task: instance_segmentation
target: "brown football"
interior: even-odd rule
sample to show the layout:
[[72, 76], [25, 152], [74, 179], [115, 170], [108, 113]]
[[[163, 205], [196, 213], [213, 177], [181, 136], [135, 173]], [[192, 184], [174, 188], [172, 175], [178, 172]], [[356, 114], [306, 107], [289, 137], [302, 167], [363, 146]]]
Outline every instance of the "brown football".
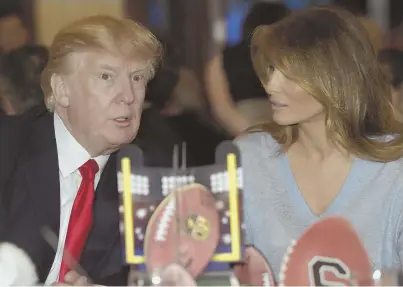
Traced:
[[316, 223], [306, 230], [300, 238], [290, 246], [283, 260], [279, 278], [279, 286], [323, 286], [338, 285], [347, 286], [351, 285], [360, 286], [364, 286], [373, 285], [372, 278], [372, 268], [366, 251], [352, 225], [346, 220], [340, 217], [328, 217]]
[[144, 249], [145, 259], [148, 272], [152, 273], [156, 270], [163, 268], [173, 263], [177, 263], [183, 266], [195, 279], [205, 269], [214, 254], [219, 241], [220, 229], [219, 214], [217, 210], [214, 195], [202, 185], [198, 184], [191, 184], [185, 186], [170, 193], [159, 205], [151, 217], [146, 229]]
[[263, 255], [259, 250], [252, 246], [249, 246], [245, 249], [242, 262], [234, 264], [234, 272], [235, 276], [238, 280], [240, 285], [257, 286], [276, 286], [274, 278], [273, 273], [269, 264]]

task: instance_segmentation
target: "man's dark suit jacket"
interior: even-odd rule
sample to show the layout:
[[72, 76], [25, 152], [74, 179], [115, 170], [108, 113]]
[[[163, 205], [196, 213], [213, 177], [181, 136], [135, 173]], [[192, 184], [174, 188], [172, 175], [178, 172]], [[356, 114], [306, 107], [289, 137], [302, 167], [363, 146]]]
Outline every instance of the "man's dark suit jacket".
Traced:
[[26, 135], [26, 129], [28, 129], [31, 122], [42, 115], [46, 112], [46, 107], [42, 106], [36, 106], [22, 115], [10, 116], [0, 113], [0, 191], [4, 190], [7, 182], [13, 172], [19, 155], [24, 146], [27, 144], [24, 140], [24, 135]]
[[22, 121], [21, 117], [17, 116], [8, 116], [0, 113], [0, 191], [4, 189], [7, 181], [14, 168], [15, 162], [17, 157], [20, 150], [18, 145], [21, 143], [22, 129]]
[[[36, 266], [41, 282], [45, 281], [54, 260], [55, 252], [41, 236], [41, 229], [45, 226], [50, 227], [55, 234], [59, 235], [60, 215], [60, 191], [58, 159], [53, 120], [53, 115], [47, 113], [30, 125], [29, 132], [24, 138], [26, 142], [24, 149], [20, 154], [16, 169], [3, 196], [2, 203], [5, 209], [7, 223], [5, 232], [2, 239], [14, 243], [27, 252], [32, 259]], [[85, 269], [94, 283], [104, 285], [127, 285], [127, 267], [122, 267], [121, 248], [119, 229], [118, 197], [116, 167], [116, 156], [112, 153], [103, 171], [95, 193], [94, 211], [94, 222], [79, 264]]]

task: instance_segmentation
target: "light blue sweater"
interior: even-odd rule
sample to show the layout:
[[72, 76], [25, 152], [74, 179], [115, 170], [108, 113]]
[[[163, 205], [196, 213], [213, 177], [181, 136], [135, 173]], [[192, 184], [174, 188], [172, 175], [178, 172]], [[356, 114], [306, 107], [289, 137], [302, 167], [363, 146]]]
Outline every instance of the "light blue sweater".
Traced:
[[337, 215], [348, 219], [358, 233], [368, 253], [373, 265], [374, 270], [381, 268], [402, 268], [403, 250], [403, 159], [387, 163], [373, 162], [357, 158], [354, 162], [349, 175], [341, 191], [323, 215], [317, 216], [312, 213], [298, 189], [295, 181], [286, 155], [278, 153], [279, 146], [269, 134], [263, 132], [250, 134], [235, 140], [241, 152], [244, 180], [244, 206], [247, 241], [257, 247], [265, 255], [278, 279], [282, 258], [288, 246], [293, 239], [298, 239], [306, 228], [324, 217]]

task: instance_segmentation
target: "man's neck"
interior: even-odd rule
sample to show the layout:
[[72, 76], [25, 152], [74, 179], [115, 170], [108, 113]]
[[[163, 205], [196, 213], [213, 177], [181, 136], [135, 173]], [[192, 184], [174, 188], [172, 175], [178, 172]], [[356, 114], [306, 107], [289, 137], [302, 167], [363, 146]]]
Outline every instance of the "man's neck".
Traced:
[[89, 140], [88, 141], [88, 137], [72, 128], [72, 126], [69, 121], [67, 113], [63, 110], [56, 110], [55, 112], [59, 116], [63, 123], [66, 128], [74, 139], [90, 154], [92, 158], [94, 158], [101, 155], [108, 155], [114, 151], [116, 150], [111, 149], [106, 149], [102, 147], [100, 143], [96, 144], [91, 144]]

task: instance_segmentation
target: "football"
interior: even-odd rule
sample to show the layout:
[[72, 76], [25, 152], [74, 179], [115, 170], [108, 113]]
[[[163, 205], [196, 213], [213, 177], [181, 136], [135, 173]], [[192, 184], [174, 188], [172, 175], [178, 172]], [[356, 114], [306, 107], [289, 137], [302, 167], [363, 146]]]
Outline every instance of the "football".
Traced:
[[313, 225], [303, 233], [299, 240], [293, 242], [289, 247], [283, 259], [279, 280], [279, 286], [322, 286], [339, 285], [346, 286], [350, 285], [361, 286], [366, 286], [373, 285], [372, 276], [372, 267], [367, 253], [356, 232], [350, 223], [345, 219], [338, 217], [328, 217], [318, 222]]
[[214, 195], [206, 188], [199, 184], [190, 184], [171, 192], [158, 206], [152, 215], [148, 223], [145, 235], [144, 249], [145, 261], [148, 273], [152, 273], [173, 263], [177, 263], [181, 265], [195, 278], [205, 269], [214, 254], [219, 241], [220, 231], [220, 227], [219, 214], [216, 208], [216, 203]]
[[248, 246], [245, 250], [243, 255], [243, 259], [241, 263], [236, 263], [233, 270], [236, 277], [240, 285], [257, 286], [276, 286], [273, 274], [269, 264], [259, 250], [252, 246]]

